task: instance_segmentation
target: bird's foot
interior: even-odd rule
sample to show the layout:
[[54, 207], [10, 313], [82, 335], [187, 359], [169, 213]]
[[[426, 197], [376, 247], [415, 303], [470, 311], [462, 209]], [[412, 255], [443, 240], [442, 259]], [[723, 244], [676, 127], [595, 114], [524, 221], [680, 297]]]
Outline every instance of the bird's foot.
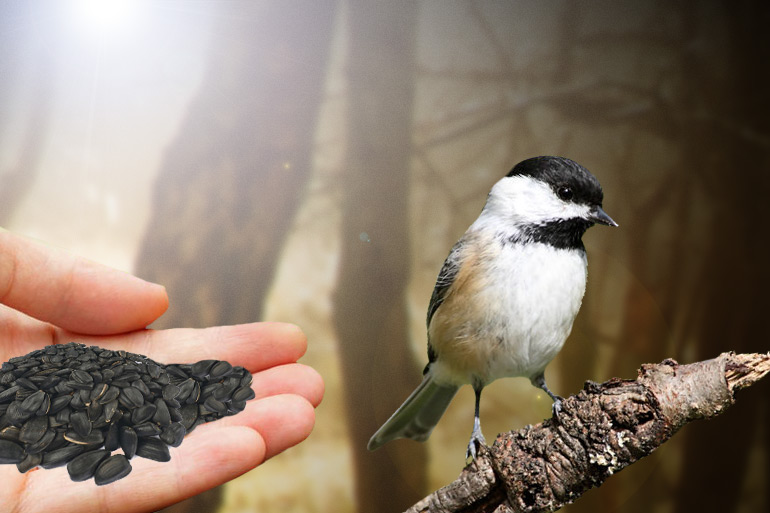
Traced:
[[559, 414], [563, 411], [563, 398], [559, 396], [553, 396], [554, 401], [552, 407], [553, 418], [558, 422], [560, 422]]
[[480, 429], [476, 429], [474, 428], [467, 448], [466, 455], [466, 462], [474, 460], [478, 454], [478, 450], [483, 446], [486, 446], [486, 441]]

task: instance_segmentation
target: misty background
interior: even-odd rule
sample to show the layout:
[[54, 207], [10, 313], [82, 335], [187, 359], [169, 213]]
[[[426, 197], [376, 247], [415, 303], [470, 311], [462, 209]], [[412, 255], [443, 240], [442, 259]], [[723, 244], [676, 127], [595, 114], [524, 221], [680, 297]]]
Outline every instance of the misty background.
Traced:
[[[321, 372], [328, 388], [312, 436], [305, 442], [230, 483], [168, 509], [175, 512], [399, 512], [459, 474], [472, 421], [473, 393], [465, 387], [425, 445], [401, 440], [369, 454], [365, 441], [419, 382], [425, 360], [425, 313], [438, 270], [452, 245], [479, 213], [489, 188], [517, 162], [535, 155], [563, 155], [591, 169], [605, 188], [604, 208], [621, 227], [591, 229], [584, 239], [589, 256], [588, 290], [570, 339], [547, 371], [550, 387], [561, 396], [576, 393], [586, 379], [635, 378], [639, 365], [672, 357], [684, 363], [717, 356], [725, 350], [767, 352], [770, 137], [770, 7], [760, 1], [625, 1], [125, 0], [1, 0], [0, 5], [0, 226], [166, 285], [172, 304], [155, 327], [202, 326], [269, 320], [297, 323], [310, 338], [304, 361]], [[770, 510], [770, 394], [765, 383], [739, 394], [737, 404], [716, 420], [690, 424], [652, 456], [614, 476], [563, 511], [642, 512], [714, 511], [739, 513]], [[506, 379], [486, 387], [481, 413], [487, 438], [550, 416], [550, 399], [523, 379]]]

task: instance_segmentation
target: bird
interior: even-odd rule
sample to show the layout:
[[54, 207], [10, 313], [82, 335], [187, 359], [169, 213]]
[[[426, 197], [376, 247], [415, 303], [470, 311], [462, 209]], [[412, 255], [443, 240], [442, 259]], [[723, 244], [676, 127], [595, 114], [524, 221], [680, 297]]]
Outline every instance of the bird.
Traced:
[[562, 409], [562, 399], [547, 387], [544, 372], [546, 367], [563, 347], [581, 305], [587, 278], [587, 258], [582, 236], [593, 225], [619, 226], [602, 208], [603, 192], [599, 181], [584, 167], [567, 157], [541, 156], [524, 160], [493, 185], [478, 217], [451, 249], [438, 275], [427, 312], [428, 362], [424, 369], [422, 382], [369, 440], [367, 448], [372, 451], [394, 439], [407, 438], [422, 442], [427, 439], [461, 386], [471, 384], [475, 394], [474, 423], [465, 459], [475, 459], [479, 448], [486, 443], [479, 418], [481, 393], [484, 387], [496, 379], [506, 377], [526, 377], [553, 400], [552, 411], [556, 421]]

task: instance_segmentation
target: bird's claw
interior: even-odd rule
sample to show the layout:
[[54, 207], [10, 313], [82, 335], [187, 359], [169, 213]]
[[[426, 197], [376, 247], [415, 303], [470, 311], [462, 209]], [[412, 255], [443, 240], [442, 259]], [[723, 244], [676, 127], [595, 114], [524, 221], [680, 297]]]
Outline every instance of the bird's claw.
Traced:
[[[466, 461], [470, 461], [475, 460], [478, 454], [478, 450], [483, 446], [486, 446], [486, 440], [481, 432], [475, 433], [475, 431], [472, 435], [467, 448], [466, 455]], [[478, 444], [478, 449], [476, 445], [476, 444]]]
[[553, 417], [558, 423], [560, 420], [559, 414], [563, 411], [563, 398], [559, 396], [555, 396], [554, 401], [552, 407], [552, 411]]

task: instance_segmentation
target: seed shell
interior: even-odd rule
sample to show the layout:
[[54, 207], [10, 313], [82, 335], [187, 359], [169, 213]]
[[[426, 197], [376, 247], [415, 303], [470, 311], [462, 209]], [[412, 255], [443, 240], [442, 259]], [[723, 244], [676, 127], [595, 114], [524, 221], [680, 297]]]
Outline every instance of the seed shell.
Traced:
[[102, 449], [87, 452], [79, 455], [72, 459], [67, 465], [67, 469], [71, 479], [77, 482], [87, 480], [94, 476], [97, 468], [103, 460], [110, 456], [110, 452]]
[[0, 440], [0, 463], [5, 464], [13, 464], [21, 462], [25, 456], [23, 447], [16, 443], [9, 440], [3, 440]]
[[40, 439], [33, 443], [26, 446], [25, 450], [28, 455], [34, 454], [38, 454], [44, 451], [51, 445], [54, 440], [56, 436], [56, 432], [51, 429], [47, 429]]
[[88, 435], [84, 436], [80, 435], [78, 432], [70, 431], [65, 432], [64, 437], [67, 441], [80, 445], [86, 445], [103, 444], [104, 440], [104, 433], [100, 430], [92, 430]]
[[210, 378], [215, 381], [220, 379], [228, 375], [233, 371], [233, 367], [229, 362], [223, 361], [219, 361], [215, 364], [214, 364], [210, 371]]
[[157, 407], [153, 404], [145, 404], [133, 410], [131, 420], [134, 425], [141, 424], [150, 420], [154, 415]]
[[34, 468], [40, 465], [42, 461], [42, 454], [28, 454], [22, 461], [17, 463], [17, 468], [21, 473], [25, 473]]
[[[191, 364], [159, 364], [142, 355], [71, 343], [49, 346], [3, 363], [0, 372], [0, 463], [14, 463], [22, 473], [38, 466], [52, 468], [66, 464], [72, 481], [82, 481], [93, 477], [97, 484], [107, 484], [132, 472], [129, 459], [135, 455], [160, 461], [170, 460], [169, 447], [180, 446], [186, 434], [198, 425], [237, 413], [254, 394], [250, 387], [251, 375], [244, 369], [223, 361], [206, 360]], [[122, 448], [123, 454], [110, 456], [111, 452]]]
[[25, 422], [23, 426], [21, 427], [19, 435], [19, 441], [29, 444], [33, 444], [42, 438], [48, 428], [48, 416], [36, 416]]
[[138, 436], [135, 430], [128, 426], [123, 426], [120, 431], [120, 444], [126, 458], [132, 458], [136, 452], [138, 441]]
[[245, 386], [238, 389], [233, 393], [232, 398], [233, 401], [247, 401], [252, 399], [255, 397], [255, 393], [253, 389], [249, 386]]
[[79, 411], [71, 414], [69, 420], [70, 425], [77, 434], [84, 437], [89, 435], [92, 429], [92, 425], [87, 413], [83, 411]]
[[157, 438], [149, 438], [140, 438], [138, 446], [136, 451], [136, 455], [145, 458], [161, 462], [166, 462], [171, 459], [168, 447], [164, 442]]
[[209, 372], [212, 367], [217, 361], [215, 360], [202, 360], [192, 365], [191, 371], [191, 375], [196, 378], [202, 379], [208, 376]]
[[104, 443], [104, 448], [109, 451], [114, 451], [120, 447], [120, 427], [116, 424], [111, 424], [107, 432]]
[[84, 447], [81, 445], [68, 445], [61, 448], [48, 452], [43, 455], [41, 466], [47, 469], [58, 467], [65, 464], [84, 451]]
[[105, 485], [111, 483], [128, 475], [132, 469], [131, 464], [125, 456], [120, 454], [116, 454], [108, 457], [99, 464], [94, 474], [94, 480], [97, 485]]
[[37, 411], [43, 403], [46, 394], [43, 390], [39, 390], [32, 394], [22, 401], [20, 408], [26, 412], [33, 413]]
[[161, 426], [168, 426], [171, 422], [170, 412], [166, 403], [162, 398], [158, 398], [155, 403], [155, 411], [153, 415], [152, 420], [156, 423]]
[[179, 422], [174, 422], [164, 429], [158, 438], [171, 447], [178, 447], [182, 442], [186, 433], [184, 426]]

